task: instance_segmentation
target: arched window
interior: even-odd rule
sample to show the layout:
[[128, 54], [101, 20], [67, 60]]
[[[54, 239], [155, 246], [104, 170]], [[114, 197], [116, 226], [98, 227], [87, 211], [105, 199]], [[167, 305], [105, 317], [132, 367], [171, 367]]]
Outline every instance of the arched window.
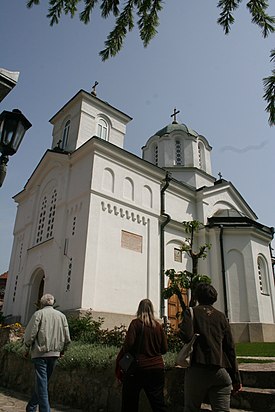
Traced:
[[205, 149], [203, 143], [199, 142], [198, 145], [198, 160], [199, 168], [203, 170], [205, 170]]
[[98, 129], [97, 133], [98, 137], [104, 140], [107, 140], [108, 136], [108, 126], [107, 122], [104, 119], [100, 118], [98, 122]]
[[39, 215], [36, 235], [35, 244], [41, 243], [53, 237], [54, 226], [56, 211], [57, 194], [57, 190], [54, 189], [50, 192], [45, 193], [43, 197], [41, 202]]
[[176, 140], [175, 145], [175, 153], [176, 151], [175, 155], [176, 165], [182, 165], [182, 153], [181, 144], [180, 140]]
[[156, 143], [154, 150], [154, 164], [158, 166], [158, 160], [159, 162], [158, 155], [158, 146]]
[[69, 131], [70, 127], [70, 120], [68, 120], [65, 125], [63, 131], [62, 140], [61, 149], [66, 150], [68, 142]]
[[267, 271], [267, 267], [265, 259], [261, 256], [258, 256], [257, 260], [258, 276], [260, 288], [261, 293], [264, 294], [268, 295], [269, 293]]

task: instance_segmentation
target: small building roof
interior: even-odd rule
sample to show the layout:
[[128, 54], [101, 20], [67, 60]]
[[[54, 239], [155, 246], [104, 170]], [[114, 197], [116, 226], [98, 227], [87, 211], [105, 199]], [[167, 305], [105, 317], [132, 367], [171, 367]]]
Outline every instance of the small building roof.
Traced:
[[0, 275], [0, 279], [7, 279], [8, 277], [8, 272], [4, 272], [4, 273]]

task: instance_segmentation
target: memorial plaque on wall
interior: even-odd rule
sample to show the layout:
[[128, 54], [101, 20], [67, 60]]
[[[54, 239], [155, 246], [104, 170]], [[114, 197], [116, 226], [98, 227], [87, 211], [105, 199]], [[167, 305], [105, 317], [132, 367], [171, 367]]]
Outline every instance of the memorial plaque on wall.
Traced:
[[121, 230], [121, 247], [132, 250], [137, 252], [142, 253], [142, 236], [129, 232]]
[[178, 262], [182, 262], [182, 251], [180, 249], [174, 248], [174, 261]]

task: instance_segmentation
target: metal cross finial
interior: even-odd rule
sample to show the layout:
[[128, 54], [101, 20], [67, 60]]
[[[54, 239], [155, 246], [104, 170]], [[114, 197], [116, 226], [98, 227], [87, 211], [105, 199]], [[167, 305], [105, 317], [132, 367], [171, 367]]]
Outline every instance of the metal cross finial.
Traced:
[[97, 95], [96, 90], [96, 86], [99, 84], [96, 80], [94, 84], [92, 87], [91, 95], [92, 93], [95, 97]]
[[174, 111], [172, 115], [170, 116], [173, 117], [174, 117], [174, 119], [172, 123], [177, 123], [176, 116], [179, 112], [180, 113], [179, 109], [178, 112], [175, 107], [174, 110]]
[[222, 178], [222, 174], [223, 173], [219, 172], [218, 175], [221, 180]]

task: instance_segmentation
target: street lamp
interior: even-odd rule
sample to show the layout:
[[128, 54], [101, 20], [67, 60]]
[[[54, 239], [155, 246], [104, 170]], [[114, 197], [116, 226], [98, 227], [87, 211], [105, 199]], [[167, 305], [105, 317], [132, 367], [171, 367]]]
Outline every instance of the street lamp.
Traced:
[[7, 111], [3, 111], [0, 116], [0, 151], [2, 154], [0, 158], [0, 187], [1, 187], [5, 178], [7, 165], [10, 156], [14, 155], [17, 151], [26, 131], [32, 126], [25, 116], [24, 116], [19, 109], [15, 109], [11, 112]]

